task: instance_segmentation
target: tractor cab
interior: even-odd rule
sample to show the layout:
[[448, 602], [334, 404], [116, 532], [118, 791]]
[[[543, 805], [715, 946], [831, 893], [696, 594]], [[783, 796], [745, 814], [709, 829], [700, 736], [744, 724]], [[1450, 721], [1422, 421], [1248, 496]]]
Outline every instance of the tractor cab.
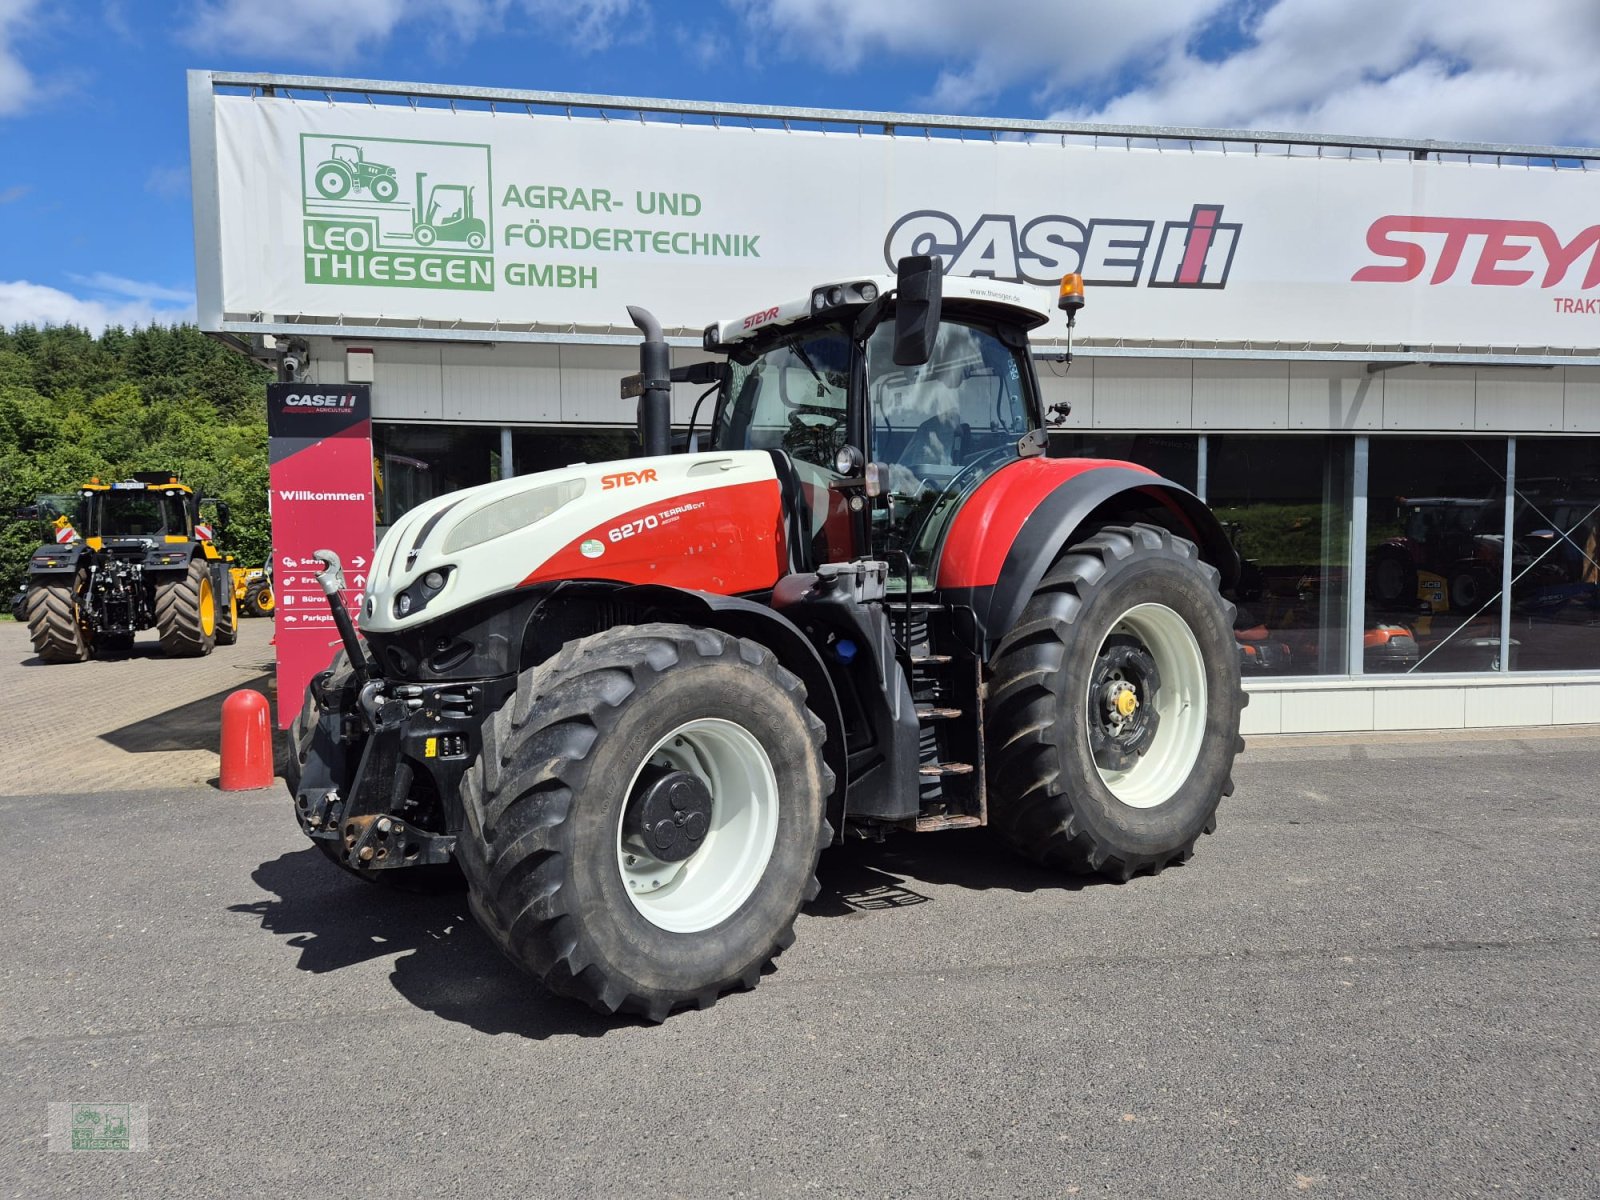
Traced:
[[362, 149], [358, 145], [351, 144], [335, 143], [332, 149], [332, 157], [345, 162], [353, 166], [362, 163], [364, 158]]
[[[1027, 345], [1027, 332], [1049, 321], [1052, 312], [1038, 289], [980, 279], [944, 279], [937, 302], [902, 300], [908, 289], [904, 275], [822, 285], [806, 296], [705, 330], [704, 346], [727, 355], [710, 440], [715, 450], [779, 450], [788, 460], [804, 502], [803, 568], [870, 555], [897, 567], [892, 588], [929, 589], [943, 532], [954, 513], [981, 483], [1008, 463], [1044, 452], [1040, 392]], [[926, 296], [930, 275], [911, 275]]]
[[112, 543], [127, 543], [136, 548], [159, 543], [168, 538], [189, 538], [193, 530], [190, 507], [191, 489], [162, 473], [160, 480], [145, 478], [109, 483], [92, 482], [82, 487], [78, 530], [82, 536]]

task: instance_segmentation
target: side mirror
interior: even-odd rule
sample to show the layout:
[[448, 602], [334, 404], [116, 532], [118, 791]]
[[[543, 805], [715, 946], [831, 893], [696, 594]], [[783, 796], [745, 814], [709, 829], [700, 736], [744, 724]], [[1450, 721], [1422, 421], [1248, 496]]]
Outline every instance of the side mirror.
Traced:
[[900, 258], [897, 269], [896, 302], [893, 360], [897, 366], [921, 366], [930, 360], [939, 325], [942, 303], [942, 265], [936, 257], [925, 255]]

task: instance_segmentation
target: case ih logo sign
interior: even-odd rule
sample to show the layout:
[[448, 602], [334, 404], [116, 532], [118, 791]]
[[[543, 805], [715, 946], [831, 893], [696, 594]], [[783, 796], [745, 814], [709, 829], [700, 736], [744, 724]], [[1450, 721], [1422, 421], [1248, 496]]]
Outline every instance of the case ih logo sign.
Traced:
[[[1352, 277], [1354, 282], [1409, 283], [1426, 275], [1430, 285], [1463, 280], [1475, 286], [1489, 286], [1590, 289], [1600, 286], [1600, 225], [1589, 226], [1568, 239], [1541, 221], [1402, 215], [1386, 215], [1375, 220], [1367, 230], [1366, 245], [1382, 262], [1359, 268]], [[1572, 311], [1558, 303], [1557, 311]]]
[[891, 227], [884, 243], [884, 258], [890, 269], [905, 255], [930, 254], [941, 256], [948, 274], [1048, 285], [1057, 284], [1065, 273], [1080, 273], [1088, 285], [1132, 287], [1218, 289], [1226, 287], [1243, 225], [1222, 220], [1222, 204], [1195, 204], [1186, 220], [1155, 221], [1146, 219], [1097, 217], [1086, 220], [1051, 214], [1021, 222], [1012, 214], [986, 214], [967, 228], [953, 215], [936, 210], [920, 210], [903, 215]]
[[353, 392], [329, 393], [290, 392], [281, 399], [283, 409], [304, 410], [309, 409], [329, 411], [349, 410], [355, 408], [357, 403], [357, 395]]

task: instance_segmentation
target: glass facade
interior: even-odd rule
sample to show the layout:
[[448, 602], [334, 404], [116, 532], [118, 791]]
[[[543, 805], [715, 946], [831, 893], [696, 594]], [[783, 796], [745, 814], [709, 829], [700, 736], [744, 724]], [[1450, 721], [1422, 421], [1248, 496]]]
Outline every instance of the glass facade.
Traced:
[[419, 503], [447, 493], [488, 482], [499, 477], [500, 434], [499, 427], [460, 425], [373, 423], [375, 493], [379, 528], [386, 528]]
[[1333, 436], [1229, 436], [1208, 436], [1206, 450], [1207, 501], [1228, 530], [1242, 563], [1235, 594], [1235, 633], [1244, 673], [1280, 675], [1342, 674], [1347, 672], [1348, 546], [1351, 444]]
[[1202, 495], [1227, 527], [1244, 565], [1231, 597], [1238, 609], [1235, 633], [1246, 677], [1600, 670], [1600, 437], [1462, 437], [1447, 435], [1057, 433], [1052, 436], [1052, 454], [1125, 459], [1146, 466]]

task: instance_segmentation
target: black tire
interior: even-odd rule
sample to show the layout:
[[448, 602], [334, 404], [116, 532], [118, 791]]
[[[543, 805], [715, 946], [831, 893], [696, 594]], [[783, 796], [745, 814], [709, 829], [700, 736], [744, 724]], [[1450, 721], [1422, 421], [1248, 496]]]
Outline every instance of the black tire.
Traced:
[[[754, 987], [770, 960], [790, 944], [799, 907], [818, 893], [815, 862], [832, 835], [824, 811], [834, 780], [823, 759], [824, 726], [806, 706], [804, 686], [758, 644], [710, 630], [665, 624], [615, 628], [569, 644], [548, 662], [522, 672], [515, 695], [484, 724], [484, 750], [463, 781], [457, 855], [470, 886], [475, 916], [507, 955], [555, 993], [579, 999], [601, 1013], [631, 1012], [659, 1022], [680, 1006], [708, 1007], [728, 989]], [[738, 907], [706, 928], [669, 931], [631, 898], [619, 864], [624, 815], [647, 759], [661, 757], [671, 736], [699, 720], [739, 731], [770, 765], [775, 828], [770, 855], [757, 865], [752, 854], [738, 860], [753, 880], [723, 901]], [[698, 845], [668, 887], [693, 884], [695, 856], [718, 850], [709, 840]], [[722, 796], [709, 801], [727, 819]]]
[[[213, 593], [218, 597], [215, 634], [216, 645], [235, 645], [238, 639], [240, 612], [231, 574], [224, 566], [213, 573]], [[220, 598], [225, 593], [226, 601]]]
[[196, 556], [183, 575], [163, 579], [156, 584], [155, 621], [163, 653], [170, 657], [197, 657], [209, 654], [215, 645], [218, 607], [210, 571], [204, 559]]
[[1417, 577], [1415, 565], [1407, 554], [1397, 549], [1391, 548], [1376, 552], [1368, 563], [1368, 595], [1380, 606], [1392, 609], [1415, 609], [1417, 602]]
[[[1078, 873], [1098, 873], [1119, 881], [1190, 858], [1199, 834], [1213, 832], [1219, 801], [1232, 793], [1231, 767], [1243, 744], [1238, 731], [1244, 697], [1232, 627], [1235, 609], [1217, 593], [1218, 571], [1200, 560], [1195, 545], [1154, 526], [1107, 527], [1062, 554], [1040, 582], [1019, 621], [997, 650], [988, 692], [987, 724], [990, 822], [1015, 849], [1040, 863]], [[1169, 652], [1139, 627], [1159, 610], [1131, 611], [1141, 604], [1159, 605], [1163, 630], [1188, 629], [1190, 651]], [[1184, 680], [1204, 684], [1205, 714], [1170, 709]], [[1101, 701], [1129, 688], [1143, 707], [1118, 717]], [[1132, 795], [1141, 770], [1151, 793]], [[1126, 804], [1112, 787], [1138, 802]]]
[[376, 200], [383, 202], [392, 202], [398, 194], [398, 184], [395, 178], [390, 176], [380, 176], [373, 179], [370, 186], [370, 190]]
[[248, 583], [243, 603], [243, 609], [246, 615], [257, 618], [270, 616], [273, 611], [275, 604], [270, 582], [264, 578], [256, 578]]
[[58, 582], [37, 578], [30, 581], [26, 595], [26, 620], [35, 652], [44, 662], [57, 663], [83, 662], [91, 656], [91, 636], [82, 618], [81, 597], [87, 582], [87, 571], [80, 570], [71, 579]]
[[[324, 857], [346, 875], [373, 886], [404, 893], [429, 895], [460, 891], [466, 886], [460, 869], [453, 863], [371, 871], [362, 871], [350, 866], [336, 848], [326, 840], [312, 839], [313, 844]], [[302, 705], [288, 732], [288, 746], [282, 774], [292, 801], [297, 798], [304, 764], [310, 754], [315, 753], [313, 736], [320, 716], [309, 683]], [[351, 670], [348, 653], [342, 649], [337, 652], [326, 670], [336, 676]]]

